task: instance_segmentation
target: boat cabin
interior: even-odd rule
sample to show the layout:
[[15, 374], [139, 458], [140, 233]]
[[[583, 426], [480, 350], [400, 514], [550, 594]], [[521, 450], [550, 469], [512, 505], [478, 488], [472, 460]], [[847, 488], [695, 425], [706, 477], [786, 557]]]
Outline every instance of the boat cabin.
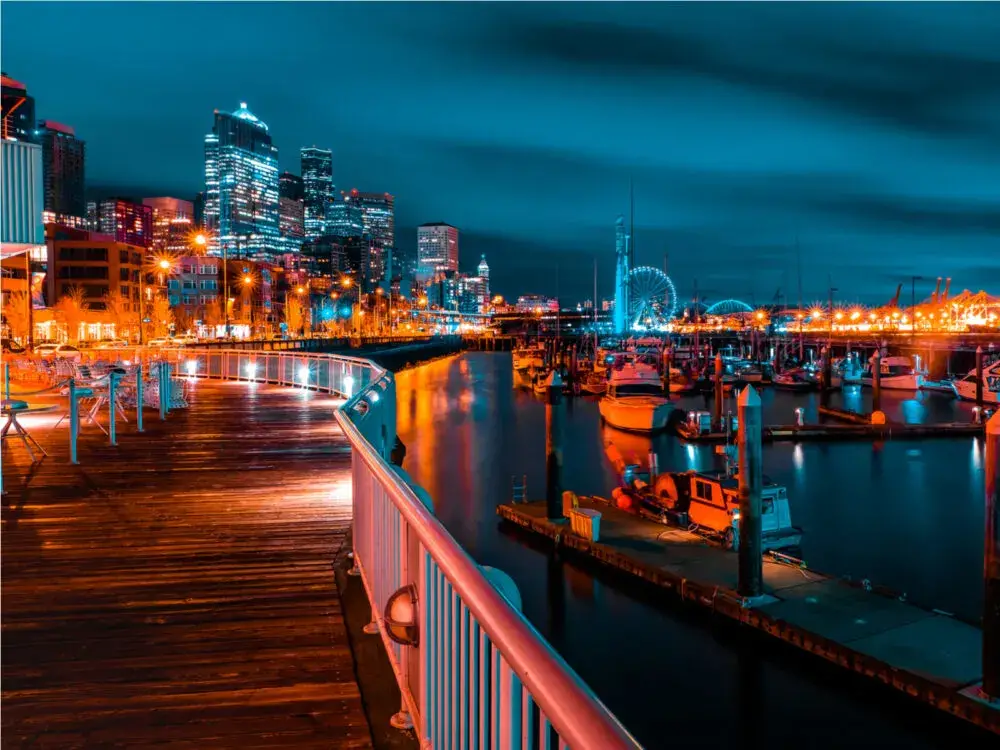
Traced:
[[[712, 416], [711, 412], [702, 410], [688, 412], [687, 423], [690, 432], [700, 435], [708, 434], [713, 432], [712, 425]], [[731, 431], [735, 432], [739, 426], [736, 415], [730, 415], [731, 423], [730, 427]]]
[[[722, 471], [689, 472], [690, 480], [688, 516], [690, 522], [730, 537], [728, 529], [737, 527], [739, 516], [738, 477]], [[761, 519], [765, 548], [775, 546], [779, 537], [783, 546], [793, 546], [800, 541], [801, 533], [792, 526], [786, 487], [763, 477]], [[772, 543], [768, 544], [769, 537]]]

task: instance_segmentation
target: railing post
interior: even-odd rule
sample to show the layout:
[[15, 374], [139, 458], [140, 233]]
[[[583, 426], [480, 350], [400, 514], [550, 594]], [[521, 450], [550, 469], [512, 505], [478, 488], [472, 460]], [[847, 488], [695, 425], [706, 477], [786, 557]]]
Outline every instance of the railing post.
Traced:
[[69, 421], [70, 443], [70, 460], [71, 464], [78, 464], [77, 453], [77, 442], [79, 426], [79, 416], [75, 380], [74, 378], [69, 378]]
[[159, 368], [159, 400], [160, 420], [165, 422], [168, 410], [170, 382], [169, 363], [162, 361], [158, 364]]
[[109, 402], [109, 428], [108, 432], [109, 440], [109, 444], [113, 446], [117, 445], [116, 424], [116, 390], [118, 373], [112, 370], [108, 375], [109, 381], [109, 390], [108, 394]]
[[136, 366], [136, 398], [137, 402], [136, 411], [137, 432], [144, 432], [143, 417], [143, 401], [144, 397], [143, 388], [143, 370], [141, 362]]

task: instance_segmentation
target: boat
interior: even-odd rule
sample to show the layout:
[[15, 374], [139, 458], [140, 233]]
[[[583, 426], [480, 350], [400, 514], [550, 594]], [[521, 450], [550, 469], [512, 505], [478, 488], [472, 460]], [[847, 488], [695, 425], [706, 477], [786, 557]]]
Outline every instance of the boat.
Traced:
[[695, 391], [697, 387], [697, 381], [693, 378], [689, 377], [684, 371], [678, 368], [671, 367], [669, 372], [670, 380], [670, 390], [671, 394], [677, 393], [678, 394], [689, 393]]
[[526, 371], [533, 367], [538, 368], [543, 367], [545, 363], [546, 353], [545, 347], [539, 343], [535, 343], [518, 347], [513, 350], [512, 355], [513, 369], [516, 371]]
[[[738, 476], [725, 470], [706, 471], [667, 472], [654, 477], [652, 489], [641, 494], [640, 513], [655, 520], [703, 532], [717, 539], [728, 549], [737, 550], [739, 546], [739, 513]], [[763, 480], [761, 516], [762, 526], [762, 548], [766, 550], [797, 547], [801, 544], [802, 530], [792, 525], [787, 489], [764, 476]]]
[[602, 395], [607, 391], [608, 383], [607, 377], [601, 372], [595, 372], [593, 371], [586, 374], [580, 382], [581, 391], [586, 394], [595, 395]]
[[[983, 368], [983, 383], [982, 394], [984, 403], [993, 404], [1000, 404], [1000, 360], [997, 361]], [[965, 377], [952, 381], [953, 391], [961, 400], [976, 401], [976, 390], [977, 380], [976, 371], [972, 370]]]
[[796, 368], [776, 374], [772, 378], [772, 386], [777, 389], [800, 392], [806, 392], [816, 390], [817, 384], [803, 368]]
[[[955, 384], [954, 378], [948, 378], [938, 381], [931, 380], [925, 378], [921, 381], [920, 390], [925, 391], [950, 395], [956, 395]], [[974, 392], [975, 388], [973, 379], [973, 400], [975, 397]]]
[[532, 369], [532, 389], [536, 395], [547, 395], [549, 391], [552, 387], [564, 388], [564, 384], [562, 378], [556, 370], [538, 370]]
[[638, 432], [655, 432], [667, 428], [674, 407], [673, 403], [664, 397], [659, 374], [654, 367], [634, 362], [620, 362], [612, 370], [606, 394], [599, 402], [599, 412], [607, 424], [622, 430]]
[[[888, 390], [919, 390], [923, 379], [923, 374], [915, 367], [912, 358], [904, 356], [889, 356], [880, 359], [880, 388]], [[873, 386], [871, 359], [862, 376], [861, 382], [865, 386]]]

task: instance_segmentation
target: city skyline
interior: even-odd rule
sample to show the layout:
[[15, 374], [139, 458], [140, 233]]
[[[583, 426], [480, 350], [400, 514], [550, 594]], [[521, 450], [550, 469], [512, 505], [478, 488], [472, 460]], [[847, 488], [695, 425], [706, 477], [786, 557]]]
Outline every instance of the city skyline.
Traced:
[[[4, 70], [29, 88], [38, 118], [67, 123], [87, 145], [87, 186], [103, 195], [194, 197], [201, 177], [199, 147], [210, 112], [244, 101], [271, 126], [280, 151], [279, 168], [297, 172], [299, 149], [314, 144], [332, 151], [334, 184], [395, 195], [398, 247], [416, 246], [416, 226], [439, 218], [461, 228], [464, 270], [472, 272], [481, 253], [491, 258], [494, 286], [509, 297], [532, 292], [554, 295], [553, 272], [558, 265], [562, 297], [571, 302], [591, 297], [593, 257], [598, 257], [602, 298], [612, 294], [615, 216], [628, 212], [628, 181], [635, 182], [635, 263], [662, 266], [665, 257], [682, 299], [690, 296], [695, 278], [704, 296], [770, 302], [779, 286], [790, 301], [796, 298], [796, 240], [801, 249], [804, 299], [823, 298], [830, 281], [849, 297], [872, 302], [886, 299], [913, 275], [923, 276], [917, 291], [926, 297], [936, 276], [952, 276], [957, 288], [991, 288], [1000, 283], [997, 235], [1000, 198], [993, 168], [1000, 123], [999, 52], [988, 43], [1000, 29], [1000, 14], [991, 7], [728, 6], [723, 21], [712, 21], [717, 9], [688, 6], [452, 6], [446, 16], [433, 6], [335, 5], [243, 7], [239, 24], [222, 24], [235, 5], [186, 5], [182, 20], [164, 5], [134, 6], [151, 29], [151, 52], [99, 96], [84, 83], [88, 48], [72, 42], [39, 61], [19, 29], [42, 23], [42, 13], [57, 6], [4, 5]], [[321, 31], [341, 22], [353, 29], [342, 44], [345, 58], [362, 52], [377, 32], [385, 32], [384, 54], [345, 81], [346, 90], [331, 98], [310, 93]], [[179, 79], [211, 64], [249, 34], [267, 64], [227, 68], [229, 76], [196, 77], [181, 100], [168, 98]], [[123, 25], [113, 6], [65, 6], [45, 17], [47, 28]], [[211, 30], [219, 44], [173, 48], [177, 23]], [[378, 112], [342, 105], [361, 89], [380, 91]], [[110, 113], [103, 102], [120, 87], [131, 90], [129, 111]], [[171, 74], [153, 75], [153, 59], [178, 62]], [[782, 46], [781, 61], [760, 50], [762, 40]], [[413, 41], [455, 38], [454, 50]], [[303, 32], [291, 54], [284, 30]], [[840, 270], [847, 256], [859, 267], [849, 276]], [[454, 107], [439, 104], [450, 91]]]

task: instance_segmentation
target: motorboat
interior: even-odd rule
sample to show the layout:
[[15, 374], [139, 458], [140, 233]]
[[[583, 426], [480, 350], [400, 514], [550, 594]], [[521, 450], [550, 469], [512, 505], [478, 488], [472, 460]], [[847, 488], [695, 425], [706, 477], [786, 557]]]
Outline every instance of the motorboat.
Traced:
[[697, 387], [697, 381], [693, 378], [689, 377], [684, 371], [678, 368], [671, 367], [669, 371], [670, 385], [670, 390], [671, 394], [677, 393], [678, 394], [689, 393], [695, 391]]
[[[916, 368], [912, 359], [905, 356], [889, 356], [880, 359], [880, 388], [888, 390], [919, 390], [923, 380], [923, 373]], [[862, 384], [869, 387], [873, 385], [872, 368], [872, 361], [870, 360], [861, 379]]]
[[[951, 377], [936, 381], [925, 378], [921, 382], [920, 390], [925, 391], [950, 395], [952, 396], [956, 395], [955, 383], [955, 379]], [[974, 398], [974, 379], [972, 389]], [[973, 378], [975, 374], [972, 372]]]
[[770, 367], [768, 365], [746, 361], [742, 361], [734, 365], [735, 376], [739, 382], [750, 384], [758, 384], [770, 380]]
[[535, 343], [515, 348], [512, 353], [513, 369], [516, 371], [526, 371], [533, 367], [538, 368], [545, 367], [546, 351], [544, 346], [540, 343]]
[[[644, 493], [641, 513], [660, 521], [703, 532], [719, 540], [728, 549], [737, 550], [739, 546], [739, 509], [738, 476], [725, 470], [712, 471], [666, 472], [655, 477], [651, 492]], [[763, 480], [761, 512], [763, 550], [797, 547], [801, 544], [802, 530], [792, 525], [787, 489], [764, 476]]]
[[532, 382], [532, 389], [536, 395], [547, 395], [552, 387], [565, 390], [565, 384], [562, 378], [556, 370], [539, 370], [533, 371]]
[[816, 381], [811, 378], [806, 370], [801, 368], [796, 368], [776, 374], [772, 377], [772, 386], [777, 389], [784, 390], [802, 392], [814, 391], [817, 387]]
[[[984, 403], [993, 404], [1000, 404], [1000, 360], [997, 361], [983, 368], [983, 375], [982, 394]], [[951, 382], [953, 391], [961, 400], [976, 401], [977, 372], [973, 370], [964, 377]]]
[[595, 395], [602, 395], [607, 391], [608, 385], [608, 380], [603, 372], [592, 372], [586, 374], [580, 382], [581, 391], [586, 394]]
[[667, 428], [674, 406], [663, 394], [662, 384], [656, 368], [636, 362], [623, 362], [612, 368], [606, 394], [599, 402], [599, 412], [607, 424], [622, 430], [638, 432], [655, 432]]

